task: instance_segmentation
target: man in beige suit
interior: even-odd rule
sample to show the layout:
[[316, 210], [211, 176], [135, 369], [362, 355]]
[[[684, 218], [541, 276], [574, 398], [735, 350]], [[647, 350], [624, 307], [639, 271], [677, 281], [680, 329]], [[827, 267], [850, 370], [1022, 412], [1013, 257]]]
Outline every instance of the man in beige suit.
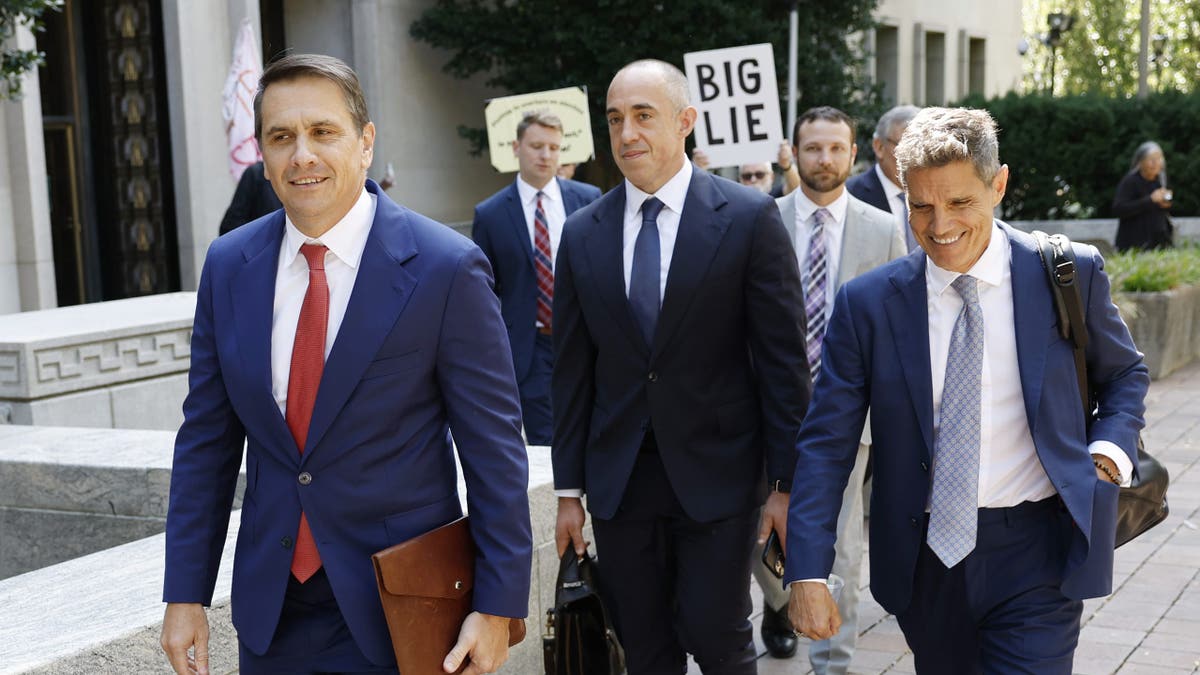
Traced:
[[[801, 178], [800, 189], [776, 200], [783, 222], [795, 247], [805, 291], [808, 357], [814, 381], [820, 377], [820, 347], [836, 290], [847, 281], [908, 252], [891, 215], [853, 197], [844, 187], [856, 155], [854, 119], [833, 107], [816, 107], [797, 118], [793, 133], [793, 152]], [[863, 542], [863, 509], [862, 486], [870, 438], [867, 426], [844, 497], [838, 521], [836, 556], [833, 572], [846, 580], [838, 605], [843, 620], [841, 632], [831, 639], [812, 643], [809, 658], [816, 674], [847, 673], [857, 637], [856, 614]], [[762, 563], [752, 566], [764, 593], [763, 642], [777, 659], [789, 657], [796, 651], [796, 641], [786, 617], [788, 593]], [[804, 485], [792, 485], [792, 490], [804, 490]]]

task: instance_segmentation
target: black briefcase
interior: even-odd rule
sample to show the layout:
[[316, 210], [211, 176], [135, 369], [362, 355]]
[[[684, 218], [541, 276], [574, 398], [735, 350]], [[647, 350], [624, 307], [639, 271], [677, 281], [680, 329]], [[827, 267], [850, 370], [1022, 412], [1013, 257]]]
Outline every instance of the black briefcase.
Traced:
[[543, 637], [545, 675], [619, 675], [625, 671], [624, 655], [606, 609], [599, 594], [597, 563], [590, 553], [578, 558], [572, 548], [568, 548], [561, 559], [556, 585], [554, 607], [547, 611], [546, 632]]

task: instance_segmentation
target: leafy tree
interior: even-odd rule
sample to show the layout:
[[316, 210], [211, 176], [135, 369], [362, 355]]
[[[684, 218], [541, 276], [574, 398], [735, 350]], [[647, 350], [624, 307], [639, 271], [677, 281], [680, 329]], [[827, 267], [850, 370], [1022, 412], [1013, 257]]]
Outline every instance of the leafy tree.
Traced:
[[[1046, 15], [1052, 11], [1073, 14], [1076, 20], [1073, 28], [1063, 34], [1055, 55], [1055, 95], [1092, 94], [1129, 97], [1136, 94], [1138, 85], [1138, 55], [1140, 47], [1140, 2], [1123, 0], [1025, 0], [1023, 15], [1025, 34], [1033, 37], [1032, 49], [1026, 61], [1025, 82], [1027, 91], [1045, 91], [1048, 86], [1051, 50], [1038, 40], [1047, 33]], [[1151, 90], [1164, 91], [1174, 89], [1191, 92], [1200, 63], [1200, 0], [1161, 0], [1151, 3], [1150, 36], [1161, 36], [1164, 49], [1159, 58], [1150, 48], [1149, 81]]]
[[44, 54], [35, 50], [24, 50], [2, 46], [15, 35], [18, 28], [24, 25], [35, 31], [43, 29], [39, 17], [48, 9], [56, 11], [61, 8], [62, 0], [0, 0], [0, 100], [20, 98], [22, 91], [22, 83], [24, 75], [44, 62]]
[[[603, 114], [608, 82], [620, 67], [638, 58], [657, 58], [683, 67], [683, 53], [767, 42], [773, 43], [780, 94], [786, 97], [789, 0], [700, 0], [650, 3], [634, 0], [600, 0], [584, 9], [555, 0], [441, 0], [410, 26], [412, 37], [452, 53], [444, 69], [453, 76], [465, 79], [482, 73], [488, 85], [510, 93], [524, 93], [578, 85], [587, 86], [596, 144], [603, 147], [608, 136]], [[847, 40], [847, 35], [874, 27], [872, 13], [879, 0], [798, 0], [800, 20], [798, 69], [799, 109], [822, 104], [839, 106], [853, 114], [878, 112], [878, 90], [867, 85], [861, 56]], [[486, 147], [486, 129], [461, 127], [458, 133], [469, 140], [471, 153], [478, 154]], [[606, 178], [612, 176], [610, 153], [597, 151]]]

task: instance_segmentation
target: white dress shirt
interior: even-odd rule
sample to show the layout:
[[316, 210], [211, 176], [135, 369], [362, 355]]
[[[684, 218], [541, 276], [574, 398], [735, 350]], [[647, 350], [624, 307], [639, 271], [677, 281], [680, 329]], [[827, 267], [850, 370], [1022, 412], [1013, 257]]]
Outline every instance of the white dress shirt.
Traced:
[[[561, 191], [557, 179], [551, 179], [542, 190], [543, 195], [542, 204], [546, 219], [550, 242], [552, 269], [556, 263], [558, 249], [566, 216]], [[538, 189], [526, 182], [518, 175], [516, 183], [532, 246], [536, 251], [536, 234], [534, 222]]]
[[652, 196], [656, 197], [665, 205], [656, 219], [660, 243], [660, 304], [665, 295], [665, 290], [681, 216], [692, 176], [693, 166], [690, 161], [684, 159], [682, 168], [653, 195], [641, 191], [626, 179], [624, 183], [626, 197], [623, 230], [623, 266], [625, 286], [628, 293], [632, 270], [635, 243], [642, 224], [641, 208], [644, 201]]
[[309, 271], [307, 261], [298, 251], [306, 242], [326, 245], [325, 270], [329, 293], [329, 315], [324, 354], [327, 360], [345, 314], [367, 238], [374, 219], [377, 198], [364, 189], [346, 216], [318, 239], [311, 239], [298, 230], [289, 218], [285, 218], [285, 232], [281, 244], [275, 287], [271, 337], [271, 360], [272, 394], [281, 412], [286, 415], [287, 393], [295, 335], [303, 300], [308, 287]]
[[[981, 386], [980, 444], [978, 502], [980, 508], [1001, 508], [1050, 497], [1056, 493], [1038, 457], [1028, 424], [1018, 363], [1011, 274], [1011, 246], [1003, 231], [993, 223], [992, 235], [987, 249], [967, 273], [978, 280], [979, 296], [984, 322], [984, 341]], [[930, 259], [926, 268], [930, 361], [935, 432], [940, 423], [939, 415], [949, 348], [953, 326], [963, 306], [962, 298], [949, 286], [960, 274], [937, 267]], [[1130, 476], [1132, 464], [1118, 447], [1107, 441], [1096, 441], [1089, 445], [1088, 451], [1112, 457], [1124, 476]]]
[[838, 197], [827, 206], [821, 207], [810, 200], [799, 188], [795, 192], [795, 247], [802, 279], [808, 262], [808, 249], [813, 229], [816, 223], [815, 216], [816, 211], [824, 207], [830, 214], [833, 221], [825, 223], [825, 235], [827, 251], [826, 261], [827, 277], [825, 293], [825, 314], [827, 322], [830, 317], [834, 303], [849, 199], [847, 190], [843, 189]]
[[907, 243], [911, 237], [906, 216], [907, 209], [904, 190], [893, 182], [886, 176], [877, 162], [873, 168], [884, 191], [892, 215], [901, 234], [901, 239]]

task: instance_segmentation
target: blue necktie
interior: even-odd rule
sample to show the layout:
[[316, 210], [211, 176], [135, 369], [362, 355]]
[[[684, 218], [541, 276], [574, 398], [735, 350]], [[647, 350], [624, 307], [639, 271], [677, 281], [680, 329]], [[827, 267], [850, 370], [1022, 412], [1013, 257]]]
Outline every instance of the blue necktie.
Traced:
[[629, 288], [629, 300], [634, 314], [648, 346], [653, 344], [653, 339], [661, 304], [660, 287], [660, 268], [661, 264], [659, 235], [657, 225], [657, 218], [664, 205], [660, 200], [650, 196], [641, 206], [642, 218], [641, 228], [635, 242]]
[[982, 356], [984, 343], [982, 310], [979, 304], [977, 279], [968, 275], [960, 275], [951, 284], [963, 300], [963, 307], [953, 327], [946, 365], [944, 385], [939, 413], [939, 427], [935, 436], [928, 544], [947, 568], [952, 568], [974, 549], [976, 541], [977, 526]]

